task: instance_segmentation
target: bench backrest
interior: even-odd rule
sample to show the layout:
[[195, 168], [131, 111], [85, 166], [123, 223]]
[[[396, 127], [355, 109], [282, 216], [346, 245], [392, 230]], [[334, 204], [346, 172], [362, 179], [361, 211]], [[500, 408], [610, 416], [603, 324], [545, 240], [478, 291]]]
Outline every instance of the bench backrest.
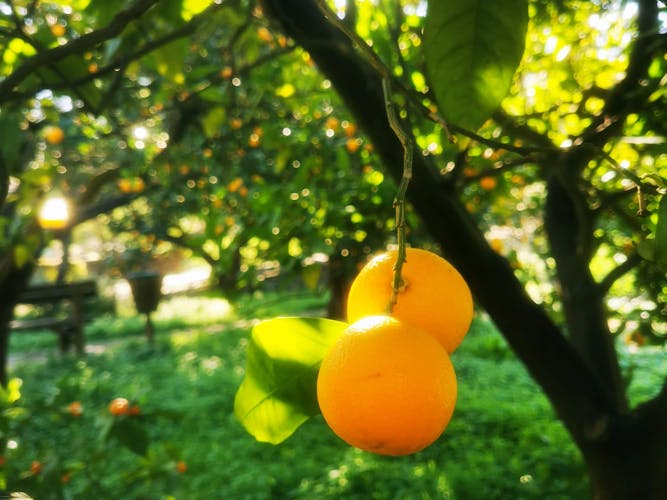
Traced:
[[79, 298], [97, 296], [97, 285], [95, 281], [89, 280], [76, 282], [56, 284], [47, 284], [31, 285], [20, 294], [18, 303], [29, 303], [31, 304], [43, 302], [51, 302], [55, 300]]

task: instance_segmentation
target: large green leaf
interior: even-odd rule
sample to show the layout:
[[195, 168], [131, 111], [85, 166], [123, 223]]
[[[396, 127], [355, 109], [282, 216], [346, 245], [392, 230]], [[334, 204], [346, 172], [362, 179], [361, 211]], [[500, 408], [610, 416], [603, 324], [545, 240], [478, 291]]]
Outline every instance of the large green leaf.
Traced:
[[508, 91], [524, 50], [528, 19], [528, 0], [500, 0], [496, 1], [480, 0], [430, 0], [424, 31], [424, 49], [430, 81], [444, 117], [454, 124], [470, 130], [477, 130], [500, 104]]
[[248, 432], [259, 441], [276, 444], [286, 440], [306, 419], [319, 413], [316, 392], [316, 384], [319, 367], [324, 355], [346, 327], [346, 323], [320, 318], [310, 318], [284, 317], [264, 321], [253, 328], [247, 350], [245, 377], [236, 394], [234, 405], [235, 415]]
[[663, 195], [660, 201], [658, 209], [658, 219], [656, 227], [655, 242], [655, 262], [658, 267], [667, 272], [667, 195]]

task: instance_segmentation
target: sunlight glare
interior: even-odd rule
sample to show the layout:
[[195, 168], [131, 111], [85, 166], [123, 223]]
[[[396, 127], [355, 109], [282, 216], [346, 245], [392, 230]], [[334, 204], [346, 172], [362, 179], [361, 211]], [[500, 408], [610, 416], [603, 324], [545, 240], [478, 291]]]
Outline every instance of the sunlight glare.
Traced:
[[45, 200], [39, 212], [38, 219], [40, 226], [44, 229], [62, 229], [67, 226], [70, 215], [67, 200], [63, 197], [52, 197]]

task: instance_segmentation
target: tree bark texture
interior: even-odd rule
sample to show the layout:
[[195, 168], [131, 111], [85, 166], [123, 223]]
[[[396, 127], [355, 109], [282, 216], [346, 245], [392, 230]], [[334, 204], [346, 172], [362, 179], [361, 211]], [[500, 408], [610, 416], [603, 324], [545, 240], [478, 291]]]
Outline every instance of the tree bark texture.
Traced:
[[[531, 300], [514, 274], [509, 262], [491, 249], [480, 230], [461, 202], [455, 186], [447, 176], [441, 176], [427, 156], [415, 155], [408, 197], [430, 234], [441, 246], [445, 255], [466, 279], [478, 304], [485, 309], [532, 376], [541, 387], [581, 451], [587, 464], [594, 497], [602, 499], [631, 498], [657, 499], [661, 497], [660, 485], [667, 465], [667, 448], [664, 444], [665, 433], [667, 389], [643, 407], [628, 413], [618, 399], [615, 358], [609, 367], [609, 352], [595, 350], [614, 348], [610, 344], [574, 346], [544, 310]], [[331, 82], [381, 157], [388, 172], [398, 181], [402, 174], [402, 147], [389, 126], [383, 101], [380, 76], [358, 53], [348, 38], [323, 16], [315, 1], [264, 0], [264, 11], [307, 51], [323, 73]], [[591, 288], [584, 275], [585, 286], [570, 303], [568, 320], [577, 322], [575, 329], [592, 328], [606, 330], [600, 296], [590, 295]], [[594, 313], [589, 325], [584, 318], [590, 307]], [[599, 362], [593, 358], [597, 355], [602, 356]], [[593, 334], [596, 343], [601, 338]]]

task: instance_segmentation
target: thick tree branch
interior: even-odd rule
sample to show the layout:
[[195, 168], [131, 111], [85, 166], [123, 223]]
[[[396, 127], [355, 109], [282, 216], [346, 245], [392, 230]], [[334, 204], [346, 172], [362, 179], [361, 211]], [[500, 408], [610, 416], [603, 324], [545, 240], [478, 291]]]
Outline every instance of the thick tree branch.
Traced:
[[582, 245], [582, 237], [592, 238], [592, 215], [588, 212], [582, 216], [577, 204], [580, 200], [574, 200], [571, 195], [572, 190], [565, 186], [558, 173], [566, 168], [561, 164], [556, 164], [556, 168], [549, 176], [547, 197], [545, 205], [545, 225], [552, 254], [556, 261], [556, 269], [560, 287], [560, 296], [568, 327], [569, 337], [572, 343], [598, 379], [600, 386], [604, 388], [610, 400], [614, 400], [618, 412], [626, 411], [625, 388], [621, 375], [612, 337], [608, 329], [602, 290], [594, 280], [589, 267], [589, 258], [588, 239]]

